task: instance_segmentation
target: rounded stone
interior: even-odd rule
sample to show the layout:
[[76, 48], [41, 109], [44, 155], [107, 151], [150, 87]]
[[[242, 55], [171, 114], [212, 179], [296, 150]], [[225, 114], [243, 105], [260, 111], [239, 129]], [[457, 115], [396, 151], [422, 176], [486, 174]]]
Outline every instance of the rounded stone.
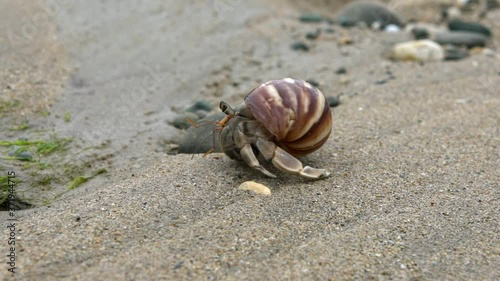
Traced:
[[186, 119], [189, 119], [195, 122], [200, 118], [197, 117], [199, 116], [194, 113], [190, 112], [187, 112], [175, 118], [172, 123], [173, 126], [179, 129], [188, 129], [189, 127], [193, 127], [191, 125]]
[[33, 157], [31, 153], [27, 151], [24, 151], [20, 153], [15, 156], [18, 160], [25, 161], [31, 161]]
[[310, 40], [314, 40], [318, 38], [321, 33], [321, 29], [317, 29], [316, 31], [312, 32], [307, 32], [306, 34], [306, 38]]
[[435, 42], [430, 40], [425, 39], [423, 40], [410, 41], [401, 43], [395, 45], [392, 50], [390, 56], [392, 59], [399, 60], [428, 61], [436, 61], [444, 59], [444, 50], [440, 45]]
[[429, 38], [429, 33], [427, 29], [423, 28], [414, 28], [412, 31], [412, 33], [415, 39], [418, 40], [425, 39]]
[[346, 68], [342, 66], [342, 67], [337, 68], [335, 72], [337, 74], [345, 74], [347, 73], [347, 69]]
[[340, 101], [338, 97], [332, 96], [326, 96], [325, 98], [328, 103], [330, 107], [335, 107], [339, 105], [340, 103]]
[[303, 13], [299, 18], [300, 21], [303, 22], [320, 22], [323, 20], [322, 16], [316, 13]]
[[202, 119], [196, 122], [201, 125], [197, 128], [190, 126], [181, 137], [178, 144], [179, 144], [178, 151], [180, 153], [192, 154], [201, 153], [205, 153], [216, 146], [214, 152], [221, 152], [222, 150], [220, 146], [218, 137], [219, 131], [214, 130], [216, 126], [215, 126], [214, 122], [219, 121], [225, 117], [225, 114], [221, 112], [217, 112], [208, 115]]
[[209, 112], [212, 110], [212, 106], [209, 102], [204, 100], [199, 100], [201, 101], [198, 101], [187, 109], [186, 110], [186, 111], [195, 113], [196, 112], [200, 110], [207, 111], [205, 112]]
[[452, 46], [451, 46], [445, 49], [445, 60], [459, 60], [469, 56], [469, 52], [466, 50], [462, 49]]
[[434, 35], [433, 41], [443, 45], [447, 44], [459, 46], [465, 46], [469, 48], [480, 46], [480, 47], [484, 47], [488, 39], [485, 35], [478, 33], [467, 31], [451, 31], [447, 32], [440, 32]]
[[290, 47], [294, 50], [307, 51], [309, 51], [309, 46], [303, 42], [302, 41], [298, 41], [293, 43], [292, 43]]
[[478, 23], [472, 22], [468, 22], [458, 19], [454, 19], [448, 22], [448, 28], [453, 31], [466, 31], [478, 33], [484, 35], [488, 37], [491, 37], [491, 30], [483, 25]]

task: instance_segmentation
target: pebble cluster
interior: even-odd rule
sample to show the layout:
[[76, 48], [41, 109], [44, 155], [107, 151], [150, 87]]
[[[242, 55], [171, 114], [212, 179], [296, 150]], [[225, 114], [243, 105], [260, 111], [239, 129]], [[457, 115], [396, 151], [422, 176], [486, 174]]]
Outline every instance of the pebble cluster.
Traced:
[[[481, 52], [491, 55], [495, 55], [494, 51], [487, 48], [489, 42], [493, 34], [489, 27], [475, 21], [465, 20], [467, 13], [474, 1], [462, 0], [451, 6], [443, 6], [441, 11], [436, 11], [438, 17], [442, 19], [438, 22], [428, 22], [416, 20], [404, 21], [402, 16], [380, 3], [355, 1], [345, 6], [332, 17], [326, 17], [321, 14], [308, 12], [298, 16], [298, 22], [315, 27], [311, 31], [305, 32], [303, 39], [299, 39], [290, 43], [289, 47], [293, 50], [299, 52], [310, 52], [314, 41], [319, 39], [323, 36], [334, 36], [340, 46], [354, 44], [356, 39], [346, 35], [349, 28], [360, 28], [374, 34], [380, 32], [404, 35], [400, 38], [412, 38], [410, 40], [393, 44], [388, 51], [380, 55], [392, 60], [426, 62], [449, 60], [460, 60], [472, 54]], [[213, 123], [223, 118], [224, 114], [205, 100], [201, 100], [184, 109], [176, 109], [178, 116], [170, 123], [181, 131], [181, 136], [177, 142], [177, 153], [204, 153], [209, 150], [221, 152], [217, 139], [212, 136], [218, 133], [213, 131], [214, 126], [207, 125], [195, 128], [186, 119], [203, 124]], [[341, 77], [340, 84], [344, 81], [348, 70], [344, 67], [340, 67], [333, 72]], [[340, 105], [339, 96], [325, 96], [331, 107]], [[388, 73], [387, 78], [377, 80], [375, 84], [384, 84], [395, 78], [392, 73]], [[487, 0], [486, 9], [492, 9], [499, 7], [498, 1]], [[315, 86], [321, 88], [321, 84], [313, 80], [306, 80]]]
[[[491, 29], [478, 22], [462, 20], [462, 10], [467, 10], [473, 1], [457, 1], [455, 6], [445, 7], [441, 10], [442, 23], [432, 23], [417, 21], [403, 22], [400, 16], [392, 12], [382, 4], [369, 2], [360, 2], [356, 1], [347, 5], [342, 9], [331, 19], [323, 17], [319, 14], [305, 13], [299, 17], [300, 22], [313, 23], [326, 22], [330, 26], [306, 34], [305, 39], [314, 40], [321, 36], [321, 32], [330, 33], [336, 32], [334, 26], [370, 28], [375, 32], [379, 31], [391, 33], [409, 33], [414, 40], [395, 44], [388, 54], [388, 58], [396, 60], [427, 61], [452, 60], [463, 59], [471, 53], [477, 53], [479, 48], [485, 48], [492, 35]], [[304, 51], [309, 51], [309, 45], [303, 41], [295, 41], [290, 46], [293, 50]], [[343, 36], [337, 39], [340, 45], [353, 44], [353, 39], [347, 36]], [[488, 1], [486, 8], [491, 9], [500, 6], [496, 1]], [[485, 53], [492, 53], [490, 49], [485, 49]]]

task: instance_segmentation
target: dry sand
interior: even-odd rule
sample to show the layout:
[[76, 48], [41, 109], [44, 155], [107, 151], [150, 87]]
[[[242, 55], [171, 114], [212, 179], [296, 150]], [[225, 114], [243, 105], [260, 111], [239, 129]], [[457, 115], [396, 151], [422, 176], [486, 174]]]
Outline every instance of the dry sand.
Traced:
[[[234, 41], [218, 41], [228, 47], [228, 53], [237, 54], [233, 47], [245, 45], [243, 58], [219, 73], [202, 72], [211, 68], [181, 56], [179, 63], [191, 63], [192, 78], [187, 71], [182, 77], [184, 89], [208, 82], [216, 76], [239, 80], [243, 76], [251, 76], [231, 94], [225, 92], [208, 100], [225, 99], [235, 103], [258, 80], [284, 76], [293, 76], [321, 81], [323, 93], [334, 95], [343, 93], [341, 105], [333, 109], [334, 125], [332, 136], [323, 148], [303, 160], [310, 166], [328, 169], [332, 174], [330, 178], [318, 181], [308, 181], [280, 173], [277, 179], [264, 178], [261, 174], [219, 153], [204, 158], [199, 155], [168, 155], [134, 145], [123, 148], [125, 153], [143, 154], [140, 164], [122, 155], [107, 182], [92, 181], [47, 206], [16, 212], [18, 229], [17, 272], [11, 276], [3, 260], [0, 280], [500, 280], [500, 245], [498, 219], [499, 208], [500, 156], [500, 65], [498, 57], [480, 54], [455, 62], [416, 63], [387, 61], [380, 55], [387, 42], [381, 34], [371, 35], [360, 30], [344, 31], [354, 39], [354, 45], [337, 47], [334, 40], [317, 40], [309, 53], [298, 53], [288, 49], [293, 39], [279, 23], [294, 25], [291, 32], [299, 35], [316, 28], [293, 22], [302, 10], [278, 0], [273, 7], [289, 7], [284, 10], [272, 10], [261, 0], [247, 6], [234, 6], [226, 19], [234, 24], [232, 33], [222, 24], [224, 36]], [[205, 20], [214, 14], [209, 6], [191, 5], [206, 18], [188, 17], [190, 7], [177, 4], [179, 25], [191, 22], [196, 27], [202, 20], [215, 30], [220, 26]], [[237, 189], [241, 183], [251, 179], [272, 188], [272, 196], [261, 196]], [[486, 23], [500, 22], [500, 9], [489, 14]], [[81, 60], [81, 67], [92, 84], [91, 68], [85, 69], [91, 62]], [[374, 83], [385, 77], [388, 69], [397, 77], [384, 84]], [[214, 31], [204, 35], [207, 42], [224, 39]], [[341, 65], [348, 68], [347, 79], [333, 73]], [[95, 106], [110, 103], [104, 94], [94, 99]], [[166, 126], [163, 118], [155, 117], [158, 125], [159, 131]], [[235, 40], [248, 29], [247, 42]], [[187, 91], [184, 105], [197, 95]], [[2, 239], [2, 255], [5, 259], [7, 239]], [[499, 48], [499, 41], [495, 38], [490, 47]], [[492, 27], [497, 39], [500, 31], [497, 25]], [[245, 18], [251, 22], [238, 22], [239, 13]], [[180, 95], [162, 88], [166, 95]], [[61, 103], [68, 105], [68, 92]], [[212, 65], [212, 70], [221, 68], [224, 64]], [[61, 124], [56, 122], [56, 129], [64, 130]], [[80, 49], [71, 51], [84, 56]], [[273, 43], [263, 47], [261, 41]]]

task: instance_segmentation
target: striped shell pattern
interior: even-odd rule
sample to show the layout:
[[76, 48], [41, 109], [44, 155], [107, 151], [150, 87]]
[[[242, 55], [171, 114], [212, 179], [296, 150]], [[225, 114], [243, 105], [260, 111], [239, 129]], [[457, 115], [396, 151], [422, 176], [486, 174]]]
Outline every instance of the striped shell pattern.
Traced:
[[258, 121], [269, 131], [275, 136], [274, 142], [279, 146], [294, 156], [300, 156], [313, 152], [322, 146], [327, 140], [331, 132], [332, 126], [332, 117], [329, 105], [320, 90], [316, 88], [306, 81], [288, 78], [277, 80], [271, 80], [261, 85], [250, 92], [245, 98], [245, 103], [250, 109], [254, 117]]

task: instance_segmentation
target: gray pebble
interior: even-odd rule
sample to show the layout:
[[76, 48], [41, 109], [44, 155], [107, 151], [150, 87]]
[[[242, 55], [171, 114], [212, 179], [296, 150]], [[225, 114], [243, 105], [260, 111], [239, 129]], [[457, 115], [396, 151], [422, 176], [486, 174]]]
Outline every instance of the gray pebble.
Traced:
[[418, 40], [425, 39], [429, 38], [429, 34], [430, 35], [427, 29], [423, 28], [414, 28], [412, 31], [412, 33], [415, 39]]
[[314, 87], [318, 87], [320, 84], [320, 83], [313, 79], [307, 79], [306, 82], [307, 82], [314, 86]]
[[198, 111], [194, 112], [198, 117], [200, 119], [205, 118], [203, 117], [207, 116], [208, 112], [204, 110], [196, 110]]
[[306, 38], [310, 40], [314, 40], [318, 38], [321, 32], [321, 31], [322, 30], [318, 29], [314, 32], [310, 32], [306, 33]]
[[386, 83], [390, 80], [392, 79], [386, 78], [384, 79], [382, 79], [375, 81], [376, 86], [377, 85], [381, 85]]
[[27, 151], [24, 151], [16, 155], [16, 157], [18, 160], [25, 161], [31, 161], [33, 157], [31, 153]]
[[484, 35], [488, 37], [491, 37], [491, 30], [481, 24], [473, 22], [468, 22], [458, 19], [453, 19], [448, 23], [448, 27], [450, 30], [457, 31], [467, 31], [479, 33]]
[[347, 72], [346, 68], [344, 67], [340, 67], [334, 72], [337, 74], [346, 74]]
[[[25, 161], [31, 161], [32, 159], [33, 158], [31, 153], [25, 150], [25, 148], [15, 145], [14, 145], [10, 152], [9, 150], [8, 156], [14, 157], [18, 160]], [[23, 149], [24, 151], [22, 151]]]
[[340, 101], [338, 97], [332, 96], [328, 96], [326, 97], [325, 97], [327, 101], [328, 102], [330, 107], [335, 107], [339, 105], [340, 103]]
[[299, 41], [295, 42], [291, 44], [291, 48], [294, 50], [307, 51], [309, 51], [309, 46], [303, 42]]
[[212, 110], [212, 106], [209, 102], [204, 100], [199, 100], [201, 101], [198, 101], [187, 109], [186, 110], [186, 111], [195, 113], [196, 112], [200, 110], [207, 111], [205, 112], [209, 112]]
[[193, 126], [185, 119], [188, 118], [195, 122], [200, 118], [197, 117], [199, 116], [194, 113], [190, 112], [187, 112], [183, 114], [177, 117], [176, 117], [172, 123], [173, 126], [179, 129], [187, 129]]
[[400, 27], [402, 24], [398, 17], [383, 6], [379, 4], [375, 3], [361, 2], [354, 2], [349, 4], [343, 9], [339, 12], [335, 18], [336, 22], [343, 26], [353, 26], [359, 23], [363, 22], [370, 26], [378, 22], [383, 29], [386, 25], [392, 24]]
[[482, 47], [485, 46], [488, 39], [485, 35], [473, 32], [467, 31], [451, 31], [447, 32], [440, 32], [434, 35], [433, 41], [434, 41], [442, 45], [448, 44], [452, 45], [461, 46], [465, 46], [469, 48], [478, 46]]
[[467, 50], [465, 50], [452, 46], [451, 46], [445, 49], [445, 55], [444, 60], [459, 60], [464, 58], [468, 56], [469, 54]]
[[323, 19], [321, 15], [314, 13], [303, 13], [299, 18], [300, 21], [303, 22], [321, 22]]

